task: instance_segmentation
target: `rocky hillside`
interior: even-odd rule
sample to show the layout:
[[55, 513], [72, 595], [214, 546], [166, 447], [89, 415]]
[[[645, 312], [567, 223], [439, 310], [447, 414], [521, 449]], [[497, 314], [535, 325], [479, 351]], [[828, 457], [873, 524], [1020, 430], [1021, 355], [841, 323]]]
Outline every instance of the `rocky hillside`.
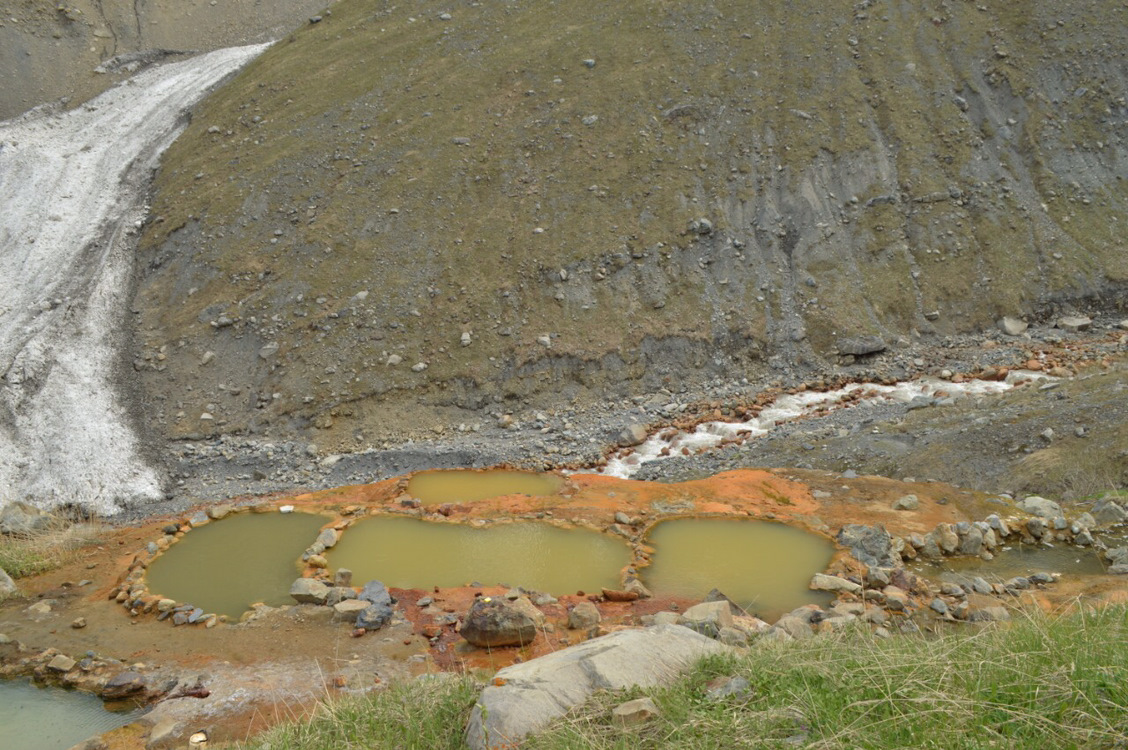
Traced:
[[1066, 308], [1123, 306], [1128, 283], [1128, 254], [1120, 225], [1128, 220], [1128, 66], [1123, 55], [1128, 8], [1112, 0], [936, 2], [638, 2], [575, 4], [525, 1], [452, 5], [344, 0], [267, 52], [203, 106], [165, 158], [141, 246], [133, 357], [151, 424], [169, 438], [235, 433], [310, 438], [337, 451], [529, 408], [545, 409], [718, 378], [775, 378], [846, 366], [874, 350], [991, 328], [1002, 314], [1037, 319]]

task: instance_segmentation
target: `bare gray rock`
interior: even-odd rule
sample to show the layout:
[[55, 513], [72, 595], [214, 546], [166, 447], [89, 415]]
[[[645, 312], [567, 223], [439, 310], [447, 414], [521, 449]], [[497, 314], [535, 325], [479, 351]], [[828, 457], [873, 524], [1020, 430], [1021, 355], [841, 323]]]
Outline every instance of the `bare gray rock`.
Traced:
[[681, 626], [659, 625], [654, 627], [620, 631], [523, 663], [504, 668], [496, 674], [496, 684], [485, 688], [473, 710], [466, 731], [466, 741], [472, 750], [490, 750], [501, 747], [512, 747], [528, 734], [538, 731], [573, 707], [585, 701], [597, 690], [614, 690], [637, 686], [646, 687], [667, 684], [705, 655], [729, 651], [727, 647]]

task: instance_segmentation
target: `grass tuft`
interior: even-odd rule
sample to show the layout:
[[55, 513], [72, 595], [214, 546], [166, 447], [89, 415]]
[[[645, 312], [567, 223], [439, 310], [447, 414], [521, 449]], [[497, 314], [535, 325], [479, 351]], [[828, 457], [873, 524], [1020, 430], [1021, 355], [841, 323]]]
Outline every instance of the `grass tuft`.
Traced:
[[313, 717], [306, 721], [281, 725], [240, 746], [245, 750], [347, 750], [418, 749], [437, 750], [463, 748], [463, 728], [481, 687], [470, 678], [451, 675], [425, 676], [392, 686], [387, 690], [360, 697], [349, 697], [323, 702]]

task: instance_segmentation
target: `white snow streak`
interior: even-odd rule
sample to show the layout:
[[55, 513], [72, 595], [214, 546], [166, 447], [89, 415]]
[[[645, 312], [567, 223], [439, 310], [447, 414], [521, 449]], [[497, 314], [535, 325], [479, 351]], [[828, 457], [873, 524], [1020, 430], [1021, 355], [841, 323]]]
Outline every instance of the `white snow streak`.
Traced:
[[160, 473], [143, 459], [114, 381], [126, 319], [137, 227], [144, 216], [143, 191], [160, 155], [183, 129], [185, 112], [215, 84], [260, 53], [267, 45], [223, 49], [189, 60], [149, 69], [73, 111], [56, 114], [31, 113], [0, 125], [0, 280], [5, 292], [0, 298], [0, 506], [11, 500], [26, 500], [44, 508], [70, 503], [101, 514], [112, 514], [125, 505], [159, 498], [161, 493]]

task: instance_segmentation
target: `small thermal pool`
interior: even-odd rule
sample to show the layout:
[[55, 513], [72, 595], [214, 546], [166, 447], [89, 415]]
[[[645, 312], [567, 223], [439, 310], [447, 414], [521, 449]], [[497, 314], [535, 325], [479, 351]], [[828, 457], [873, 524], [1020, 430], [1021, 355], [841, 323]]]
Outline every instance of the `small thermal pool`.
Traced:
[[826, 604], [832, 599], [832, 595], [808, 589], [812, 576], [825, 569], [833, 554], [833, 545], [822, 537], [778, 523], [735, 519], [679, 519], [659, 522], [648, 535], [647, 544], [655, 549], [651, 563], [641, 571], [644, 582], [655, 595], [675, 595], [700, 599], [715, 587], [751, 613], [769, 621], [807, 603]]
[[1055, 572], [1067, 575], [1100, 575], [1106, 573], [1106, 567], [1095, 550], [1066, 544], [1051, 547], [1042, 545], [1017, 545], [997, 552], [993, 560], [986, 561], [976, 557], [955, 557], [933, 562], [919, 562], [913, 566], [918, 573], [937, 580], [962, 583], [976, 577], [982, 577], [990, 582], [1001, 582], [1017, 576], [1027, 576], [1039, 572]]
[[91, 694], [54, 688], [39, 688], [24, 680], [0, 680], [0, 745], [6, 750], [66, 750], [91, 737], [125, 725], [139, 718], [145, 711], [139, 709], [119, 713], [106, 711], [100, 699]]
[[205, 611], [237, 618], [256, 601], [275, 606], [293, 603], [288, 590], [301, 571], [299, 564], [301, 555], [314, 540], [327, 519], [322, 516], [304, 513], [252, 513], [232, 516], [193, 530], [151, 563], [145, 580], [151, 593], [193, 605]]
[[466, 503], [504, 495], [521, 494], [533, 496], [546, 496], [555, 494], [563, 486], [564, 480], [557, 475], [515, 471], [503, 471], [443, 470], [422, 472], [415, 475], [408, 482], [407, 493], [421, 501], [425, 505], [437, 505], [447, 503]]
[[475, 581], [487, 585], [503, 584], [560, 595], [578, 591], [597, 592], [602, 588], [619, 588], [621, 570], [630, 562], [631, 552], [626, 543], [602, 533], [585, 529], [564, 529], [538, 522], [513, 522], [478, 528], [461, 524], [430, 522], [412, 518], [374, 517], [359, 522], [346, 531], [336, 546], [326, 553], [331, 567], [351, 569], [354, 581], [380, 580], [389, 587], [422, 589], [461, 586]]

